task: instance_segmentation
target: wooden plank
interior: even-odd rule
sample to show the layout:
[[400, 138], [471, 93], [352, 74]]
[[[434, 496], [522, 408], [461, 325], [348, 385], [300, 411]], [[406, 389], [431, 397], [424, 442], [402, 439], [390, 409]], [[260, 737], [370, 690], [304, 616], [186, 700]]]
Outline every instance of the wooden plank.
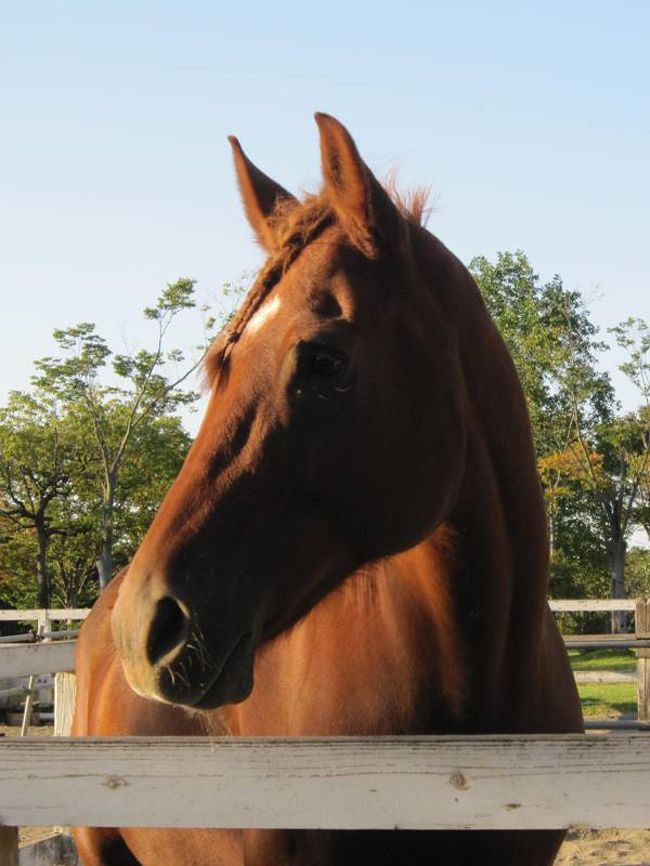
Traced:
[[4, 826], [0, 825], [0, 866], [18, 866], [18, 830], [16, 826]]
[[74, 673], [70, 672], [60, 672], [55, 674], [54, 705], [54, 735], [64, 737], [70, 736], [74, 711], [75, 696], [76, 690], [76, 677]]
[[27, 733], [28, 728], [30, 724], [36, 686], [36, 677], [33, 673], [29, 678], [25, 703], [23, 713], [23, 718], [20, 736], [24, 737]]
[[636, 645], [639, 641], [637, 634], [607, 634], [573, 634], [564, 636], [565, 643], [570, 642], [584, 641], [593, 642], [608, 642], [620, 644], [630, 643]]
[[50, 824], [111, 826], [426, 829], [512, 829], [565, 827], [576, 824], [596, 828], [650, 828], [650, 751], [646, 734], [623, 734], [612, 737], [574, 735], [570, 736], [351, 738], [292, 740], [285, 739], [195, 738], [57, 739], [46, 742], [39, 738], [0, 742], [0, 821], [11, 825]]
[[632, 635], [594, 635], [590, 636], [569, 636], [565, 637], [564, 641], [566, 649], [637, 649], [650, 648], [650, 640], [645, 639], [641, 640], [637, 639]]
[[37, 630], [39, 634], [41, 634], [46, 631], [50, 629], [50, 618], [48, 609], [40, 609], [37, 624]]
[[11, 677], [19, 677], [45, 673], [74, 670], [75, 661], [74, 656], [76, 641], [62, 641], [50, 643], [38, 643], [22, 645], [18, 644], [0, 646], [0, 679]]
[[618, 731], [625, 730], [650, 731], [650, 722], [641, 721], [633, 719], [612, 719], [608, 720], [586, 720], [584, 723], [586, 731], [593, 730], [609, 730]]
[[[548, 601], [552, 610], [556, 612], [598, 612], [623, 610], [624, 611], [635, 611], [635, 599], [552, 599]], [[40, 609], [23, 609], [19, 610], [0, 610], [0, 621], [39, 620], [44, 612]], [[73, 608], [69, 609], [49, 609], [47, 613], [49, 619], [59, 621], [68, 619], [75, 620], [85, 619], [89, 612], [90, 608]]]
[[12, 687], [0, 689], [0, 699], [13, 696], [18, 694], [25, 695], [27, 694], [27, 686], [17, 685]]
[[16, 609], [0, 610], [0, 621], [42, 621], [45, 617], [51, 621], [74, 620], [84, 620], [90, 612], [90, 608], [71, 608], [69, 609], [26, 609]]
[[611, 671], [593, 671], [574, 671], [574, 678], [577, 684], [612, 684], [635, 683], [638, 681], [635, 673], [630, 673]]
[[19, 866], [76, 866], [80, 863], [72, 837], [67, 834], [58, 833], [34, 843], [19, 847]]
[[552, 612], [594, 612], [617, 611], [635, 611], [635, 599], [552, 599], [548, 602]]
[[[638, 714], [639, 720], [650, 721], [650, 649], [638, 649], [637, 654], [637, 678]], [[639, 638], [650, 638], [650, 599], [638, 599], [636, 604], [635, 625], [636, 633]]]
[[[66, 629], [66, 630], [43, 632], [39, 633], [38, 638], [41, 639], [56, 640], [73, 639], [79, 635], [81, 629]], [[0, 644], [7, 643], [25, 643], [34, 642], [38, 636], [31, 632], [26, 633], [0, 636]]]

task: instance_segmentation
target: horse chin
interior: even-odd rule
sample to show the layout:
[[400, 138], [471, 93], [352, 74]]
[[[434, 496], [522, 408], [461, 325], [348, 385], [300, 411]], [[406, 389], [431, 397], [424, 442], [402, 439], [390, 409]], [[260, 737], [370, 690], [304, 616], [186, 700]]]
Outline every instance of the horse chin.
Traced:
[[249, 696], [253, 688], [254, 647], [251, 633], [247, 633], [241, 636], [233, 646], [218, 669], [212, 671], [212, 676], [204, 679], [205, 675], [194, 678], [188, 675], [192, 667], [180, 661], [174, 661], [161, 672], [154, 697], [166, 703], [183, 706], [197, 710], [212, 710], [224, 705], [240, 703]]
[[247, 670], [241, 671], [237, 680], [224, 684], [219, 681], [210, 687], [197, 702], [191, 705], [192, 709], [204, 711], [213, 710], [225, 705], [241, 703], [249, 697], [253, 689], [254, 682], [252, 665]]

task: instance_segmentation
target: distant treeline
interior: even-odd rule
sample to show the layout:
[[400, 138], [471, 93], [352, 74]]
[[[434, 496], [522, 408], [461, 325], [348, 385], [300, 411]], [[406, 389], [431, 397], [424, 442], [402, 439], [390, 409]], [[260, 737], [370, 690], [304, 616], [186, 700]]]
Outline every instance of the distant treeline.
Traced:
[[[177, 411], [198, 399], [186, 386], [216, 331], [224, 324], [225, 314], [215, 321], [202, 309], [197, 328], [198, 348], [191, 355], [168, 345], [176, 318], [186, 310], [197, 312], [193, 280], [181, 279], [165, 288], [154, 306], [143, 311], [152, 328], [151, 347], [132, 354], [114, 353], [92, 324], [82, 323], [54, 333], [60, 355], [37, 360], [30, 392], [13, 392], [0, 412], [0, 606], [77, 606], [90, 604], [112, 575], [129, 561], [183, 461], [191, 442]], [[523, 252], [499, 253], [495, 262], [477, 256], [469, 266], [515, 361], [528, 402], [549, 522], [552, 595], [564, 597], [650, 595], [650, 550], [628, 545], [634, 532], [650, 537], [650, 324], [632, 316], [600, 336], [581, 293], [565, 289], [559, 276], [541, 283]], [[626, 351], [622, 370], [638, 391], [638, 408], [623, 413], [609, 375], [599, 368], [598, 358], [613, 343]], [[233, 298], [239, 291], [227, 284], [224, 294]]]

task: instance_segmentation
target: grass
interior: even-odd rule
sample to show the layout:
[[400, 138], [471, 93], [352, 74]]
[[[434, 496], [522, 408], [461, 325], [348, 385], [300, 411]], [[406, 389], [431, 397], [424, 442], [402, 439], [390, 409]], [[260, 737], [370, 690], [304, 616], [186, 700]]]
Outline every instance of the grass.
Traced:
[[585, 718], [615, 719], [624, 716], [636, 717], [637, 711], [637, 695], [635, 683], [611, 684], [590, 684], [578, 684], [578, 690], [582, 704], [583, 714]]
[[636, 656], [633, 650], [605, 650], [569, 650], [569, 657], [573, 671], [606, 671], [630, 673], [634, 673], [636, 666]]
[[[637, 717], [637, 692], [635, 683], [610, 684], [598, 683], [587, 683], [577, 685], [585, 718], [615, 719], [624, 716]], [[599, 671], [606, 671], [624, 673], [635, 673], [636, 655], [632, 650], [605, 650], [569, 650], [569, 656], [573, 670], [582, 672]]]

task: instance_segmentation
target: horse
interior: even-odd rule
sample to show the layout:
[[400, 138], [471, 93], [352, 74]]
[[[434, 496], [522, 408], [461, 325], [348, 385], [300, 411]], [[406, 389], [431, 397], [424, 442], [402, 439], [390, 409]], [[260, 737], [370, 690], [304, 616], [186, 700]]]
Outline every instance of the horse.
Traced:
[[[349, 131], [332, 116], [318, 113], [323, 189], [299, 200], [253, 165], [234, 136], [231, 143], [244, 210], [267, 258], [239, 311], [211, 348], [204, 366], [211, 399], [194, 444], [130, 564], [103, 592], [78, 637], [75, 735], [194, 735], [259, 736], [557, 733], [583, 731], [579, 701], [563, 643], [546, 603], [549, 562], [546, 522], [526, 403], [513, 363], [468, 270], [423, 224], [424, 195], [405, 198], [382, 186], [362, 159]], [[400, 863], [448, 866], [551, 866], [564, 835], [561, 830], [502, 832], [307, 831], [78, 828], [75, 837], [84, 866], [377, 866]]]

